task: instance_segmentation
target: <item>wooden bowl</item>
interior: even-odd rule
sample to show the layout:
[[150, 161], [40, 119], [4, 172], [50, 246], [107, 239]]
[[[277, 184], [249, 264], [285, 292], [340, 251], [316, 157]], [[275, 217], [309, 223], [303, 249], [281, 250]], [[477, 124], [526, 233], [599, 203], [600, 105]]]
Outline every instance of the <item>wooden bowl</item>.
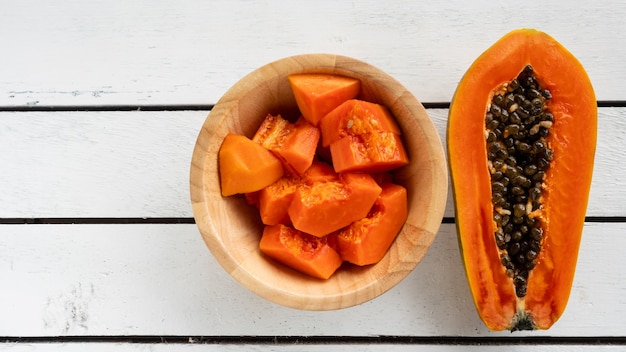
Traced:
[[[357, 305], [383, 294], [407, 276], [421, 260], [433, 242], [440, 226], [446, 202], [448, 181], [446, 163], [442, 143], [431, 120], [420, 102], [398, 82], [387, 74], [369, 64], [347, 57], [324, 54], [311, 54], [285, 58], [265, 65], [247, 75], [226, 92], [209, 114], [198, 136], [192, 158], [190, 177], [190, 193], [196, 223], [206, 244], [220, 265], [240, 284], [267, 300], [289, 307], [307, 310], [333, 310]], [[292, 73], [321, 72], [359, 78], [362, 87], [359, 98], [386, 105], [395, 116], [402, 130], [411, 163], [395, 172], [396, 182], [406, 187], [408, 192], [409, 212], [407, 221], [386, 255], [379, 263], [364, 267], [344, 264], [329, 280], [315, 279], [292, 270], [265, 257], [258, 248], [263, 227], [257, 209], [247, 204], [243, 196], [221, 197], [217, 156], [223, 139], [227, 133], [232, 132], [252, 136], [268, 112], [279, 113], [286, 117], [299, 114], [287, 77]]]

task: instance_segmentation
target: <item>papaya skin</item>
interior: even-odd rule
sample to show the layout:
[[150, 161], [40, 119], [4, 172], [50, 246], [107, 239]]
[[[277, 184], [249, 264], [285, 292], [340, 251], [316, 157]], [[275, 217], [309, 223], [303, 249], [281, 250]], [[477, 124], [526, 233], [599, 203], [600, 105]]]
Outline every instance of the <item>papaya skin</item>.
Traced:
[[[563, 46], [547, 34], [533, 29], [517, 29], [505, 35], [476, 59], [460, 81], [451, 103], [447, 133], [448, 157], [453, 189], [459, 245], [469, 286], [479, 315], [487, 327], [493, 330], [505, 330], [548, 329], [560, 318], [565, 309], [571, 290], [583, 228], [592, 176], [597, 135], [597, 104], [595, 94], [588, 76], [580, 62]], [[512, 280], [501, 264], [494, 234], [493, 209], [485, 139], [485, 114], [495, 90], [516, 76], [528, 64], [532, 65], [539, 84], [552, 93], [549, 108], [555, 118], [548, 139], [554, 155], [544, 181], [541, 220], [544, 233], [543, 244], [535, 268], [530, 271], [527, 283], [528, 290], [525, 298], [517, 298]]]

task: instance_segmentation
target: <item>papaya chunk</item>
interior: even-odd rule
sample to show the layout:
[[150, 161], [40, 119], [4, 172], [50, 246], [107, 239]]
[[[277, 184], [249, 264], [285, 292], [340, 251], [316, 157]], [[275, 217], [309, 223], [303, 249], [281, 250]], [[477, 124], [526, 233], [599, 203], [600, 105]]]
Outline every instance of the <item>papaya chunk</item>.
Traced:
[[279, 225], [265, 226], [259, 245], [261, 251], [271, 258], [287, 266], [316, 278], [327, 279], [341, 266], [342, 260], [337, 252], [329, 245], [327, 237], [316, 237], [297, 230], [291, 227], [280, 224]]
[[291, 221], [289, 217], [288, 210], [297, 188], [303, 185], [319, 182], [335, 181], [339, 179], [339, 175], [334, 172], [333, 168], [329, 165], [320, 161], [314, 160], [311, 166], [300, 176], [287, 174], [275, 182], [259, 191], [258, 192], [258, 207], [263, 224], [268, 225], [272, 225], [281, 224], [290, 225]]
[[409, 163], [408, 156], [401, 137], [401, 131], [395, 120], [387, 108], [381, 105], [356, 99], [352, 99], [345, 102], [325, 116], [320, 123], [320, 127], [322, 135], [322, 146], [330, 146], [331, 159], [336, 172], [383, 172], [403, 166]]
[[323, 182], [316, 182], [310, 185], [305, 185], [298, 188], [289, 207], [288, 212], [293, 225], [296, 229], [318, 237], [324, 236], [366, 216], [382, 190], [370, 174], [364, 174], [350, 173], [341, 175], [339, 181]]
[[397, 135], [401, 135], [401, 131], [391, 112], [383, 105], [357, 99], [352, 99], [344, 102], [336, 108], [323, 117], [320, 126], [322, 137], [322, 146], [327, 147], [336, 141], [347, 136], [355, 136], [367, 134], [374, 134], [384, 132], [390, 132]]
[[268, 150], [259, 144], [244, 136], [230, 133], [225, 137], [218, 153], [219, 172], [220, 178], [221, 192], [223, 196], [228, 196], [241, 193], [248, 193], [258, 191], [271, 184], [283, 176], [284, 170], [281, 161]]
[[389, 132], [382, 132], [380, 133], [372, 133], [356, 136], [347, 136], [331, 144], [330, 149], [332, 161], [336, 172], [358, 172], [379, 173], [391, 170], [408, 164], [408, 156], [400, 136]]
[[405, 222], [408, 214], [407, 193], [404, 187], [391, 183], [385, 183], [379, 196], [366, 217], [356, 221], [338, 232], [336, 236], [338, 251], [343, 260], [362, 266], [376, 263], [380, 261], [386, 253]]
[[296, 102], [302, 114], [306, 120], [314, 126], [317, 126], [322, 117], [346, 100], [354, 98], [357, 96], [360, 90], [360, 80], [343, 76], [327, 74], [308, 73], [306, 74], [293, 74], [288, 77]]
[[283, 118], [279, 115], [275, 116], [268, 114], [256, 132], [252, 140], [262, 145], [266, 148], [271, 151], [282, 161], [285, 168], [293, 174], [301, 174], [311, 166], [316, 153], [318, 142], [320, 138], [320, 131], [315, 127], [307, 122], [304, 118], [300, 118], [293, 124]]
[[292, 200], [298, 186], [301, 182], [301, 178], [293, 175], [285, 175], [275, 182], [259, 191], [259, 197], [258, 201], [259, 207], [259, 211], [263, 224], [268, 225], [273, 225], [282, 224], [289, 225], [291, 222], [287, 210]]
[[487, 327], [493, 330], [521, 330], [548, 329], [560, 318], [566, 306], [572, 286], [585, 217], [593, 169], [597, 132], [597, 103], [591, 82], [581, 63], [564, 47], [548, 34], [532, 29], [519, 29], [508, 33], [479, 56], [462, 78], [453, 97], [449, 112], [447, 136], [449, 166], [452, 180], [458, 237], [468, 283], [479, 315]]

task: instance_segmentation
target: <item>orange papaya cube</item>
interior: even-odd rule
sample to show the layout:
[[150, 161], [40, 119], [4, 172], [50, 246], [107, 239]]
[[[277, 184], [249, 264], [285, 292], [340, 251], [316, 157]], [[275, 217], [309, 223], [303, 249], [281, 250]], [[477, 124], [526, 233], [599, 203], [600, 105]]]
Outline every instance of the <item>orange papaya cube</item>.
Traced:
[[367, 216], [354, 222], [338, 232], [335, 239], [337, 248], [343, 260], [361, 266], [378, 263], [385, 255], [406, 221], [408, 213], [407, 194], [406, 189], [398, 184], [387, 183], [382, 186], [382, 191]]
[[265, 226], [259, 245], [260, 249], [264, 254], [278, 262], [300, 272], [316, 278], [327, 279], [341, 266], [342, 261], [338, 253], [329, 245], [326, 237], [317, 237], [307, 234], [285, 225], [279, 224], [280, 225]]
[[303, 176], [285, 175], [280, 179], [256, 193], [258, 193], [258, 205], [260, 214], [262, 221], [265, 225], [272, 225], [281, 224], [290, 225], [291, 221], [288, 214], [288, 208], [294, 196], [296, 189], [304, 183], [309, 183], [331, 181], [338, 180], [339, 176], [329, 164], [314, 160], [311, 166], [304, 172]]
[[288, 77], [296, 102], [300, 111], [306, 120], [313, 125], [317, 126], [322, 117], [345, 101], [356, 97], [360, 90], [360, 80], [344, 76], [328, 74], [308, 73], [304, 74], [293, 74]]
[[374, 133], [389, 132], [400, 135], [401, 131], [394, 117], [388, 109], [383, 105], [356, 99], [346, 101], [323, 117], [320, 123], [322, 146], [326, 147], [330, 146], [333, 142], [350, 135], [355, 136]]
[[294, 227], [299, 230], [318, 237], [324, 236], [343, 227], [347, 226], [353, 222], [366, 216], [380, 193], [382, 189], [369, 174], [348, 173], [340, 175], [339, 181], [319, 182], [303, 185], [298, 188], [288, 209], [289, 216]]
[[259, 191], [259, 200], [258, 198], [259, 211], [263, 224], [268, 225], [284, 224], [288, 226], [291, 222], [287, 210], [293, 198], [297, 187], [303, 180], [299, 177], [290, 175], [286, 175], [275, 182]]
[[281, 161], [268, 150], [245, 136], [231, 133], [226, 135], [220, 147], [218, 154], [218, 166], [220, 178], [221, 192], [223, 196], [228, 196], [241, 193], [248, 193], [258, 191], [274, 182], [283, 176], [284, 170]]
[[301, 175], [311, 166], [316, 153], [318, 142], [320, 138], [320, 133], [319, 129], [311, 124], [302, 117], [295, 122], [293, 131], [280, 149], [276, 151], [282, 159], [284, 159], [291, 169], [295, 170], [295, 173]]
[[309, 168], [315, 156], [320, 137], [320, 133], [319, 129], [309, 123], [302, 117], [293, 124], [279, 115], [275, 115], [268, 114], [257, 130], [252, 140], [262, 145], [266, 148], [271, 151], [282, 161], [284, 166], [290, 173], [299, 175]]
[[380, 132], [378, 133], [371, 133], [354, 136], [346, 136], [334, 142], [330, 145], [330, 149], [333, 165], [336, 172], [358, 172], [379, 173], [388, 171], [409, 164], [408, 155], [404, 146], [401, 136], [390, 132]]

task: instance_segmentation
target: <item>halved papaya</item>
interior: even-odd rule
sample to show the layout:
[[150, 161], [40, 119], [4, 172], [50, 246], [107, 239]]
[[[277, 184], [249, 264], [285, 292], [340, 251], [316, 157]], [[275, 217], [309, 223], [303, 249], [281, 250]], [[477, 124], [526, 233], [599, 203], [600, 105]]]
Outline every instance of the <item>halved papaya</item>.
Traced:
[[452, 181], [459, 243], [469, 285], [478, 313], [486, 325], [493, 330], [512, 330], [549, 329], [564, 312], [570, 294], [585, 217], [594, 163], [597, 129], [597, 103], [592, 85], [581, 63], [563, 46], [547, 34], [533, 29], [518, 29], [507, 34], [477, 58], [460, 81], [450, 106], [447, 135], [448, 155]]

